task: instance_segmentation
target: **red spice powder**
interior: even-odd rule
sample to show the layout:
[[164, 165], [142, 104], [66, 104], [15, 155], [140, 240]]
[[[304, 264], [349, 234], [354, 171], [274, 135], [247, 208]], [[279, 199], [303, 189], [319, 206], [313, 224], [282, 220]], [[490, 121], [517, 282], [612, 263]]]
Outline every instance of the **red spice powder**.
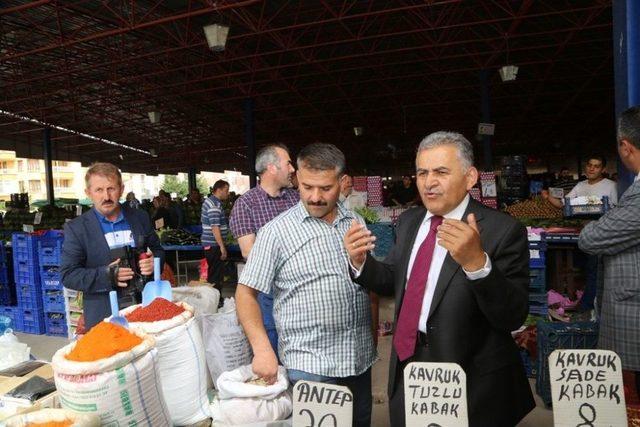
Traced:
[[155, 298], [148, 306], [144, 307], [140, 306], [135, 310], [127, 315], [126, 318], [129, 322], [150, 322], [170, 319], [180, 314], [185, 311], [183, 308], [163, 298]]

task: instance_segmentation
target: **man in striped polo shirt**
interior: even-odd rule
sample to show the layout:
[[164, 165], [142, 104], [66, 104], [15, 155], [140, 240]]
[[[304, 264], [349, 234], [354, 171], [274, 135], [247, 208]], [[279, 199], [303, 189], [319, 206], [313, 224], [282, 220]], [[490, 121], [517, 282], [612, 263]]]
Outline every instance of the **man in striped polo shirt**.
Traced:
[[[214, 183], [211, 195], [203, 202], [201, 214], [202, 231], [201, 240], [208, 266], [208, 273], [207, 282], [214, 284], [215, 288], [222, 292], [222, 284], [224, 273], [224, 262], [227, 258], [227, 250], [225, 245], [225, 241], [228, 233], [228, 222], [222, 204], [228, 198], [229, 192], [229, 183], [223, 180], [219, 180]], [[222, 297], [219, 302], [222, 303]]]
[[297, 158], [300, 202], [261, 228], [239, 280], [236, 296], [238, 316], [254, 352], [252, 367], [255, 374], [271, 383], [276, 379], [278, 362], [265, 330], [257, 297], [258, 292], [268, 293], [273, 290], [274, 300], [273, 312], [278, 335], [278, 353], [291, 381], [306, 380], [347, 386], [354, 395], [353, 426], [369, 426], [371, 417], [371, 368], [376, 356], [371, 329], [371, 314], [368, 293], [351, 280], [348, 256], [343, 244], [344, 236], [354, 220], [364, 225], [363, 219], [339, 204], [340, 184], [345, 168], [345, 155], [332, 144], [312, 144], [302, 149]]

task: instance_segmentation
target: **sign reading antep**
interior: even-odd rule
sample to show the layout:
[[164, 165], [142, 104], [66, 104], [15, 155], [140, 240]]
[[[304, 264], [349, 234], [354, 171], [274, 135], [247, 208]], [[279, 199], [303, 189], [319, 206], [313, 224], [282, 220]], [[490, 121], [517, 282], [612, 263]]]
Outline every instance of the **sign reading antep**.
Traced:
[[549, 366], [555, 426], [587, 426], [591, 427], [618, 426], [627, 426], [627, 418], [620, 358], [616, 353], [606, 350], [593, 350], [582, 349], [578, 350], [554, 350], [549, 357]]
[[329, 384], [307, 381], [297, 381], [294, 387], [293, 396], [293, 426], [320, 427], [352, 427], [353, 400], [353, 396], [347, 387]]
[[466, 387], [466, 374], [458, 364], [452, 363], [434, 363], [412, 362], [407, 365], [404, 370], [405, 415], [407, 427], [468, 427], [468, 422]]

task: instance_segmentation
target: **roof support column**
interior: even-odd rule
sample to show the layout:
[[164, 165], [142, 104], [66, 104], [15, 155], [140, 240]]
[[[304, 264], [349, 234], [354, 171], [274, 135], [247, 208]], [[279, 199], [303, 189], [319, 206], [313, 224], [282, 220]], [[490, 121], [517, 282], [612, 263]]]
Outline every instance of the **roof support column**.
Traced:
[[190, 167], [188, 171], [188, 186], [189, 192], [194, 191], [192, 190], [197, 189], [197, 178], [196, 176], [197, 172], [195, 167]]
[[257, 182], [257, 177], [255, 168], [256, 152], [254, 122], [254, 100], [251, 98], [246, 98], [243, 103], [244, 111], [244, 137], [247, 150], [248, 173], [250, 180], [250, 188], [256, 187]]
[[[615, 113], [616, 119], [627, 108], [640, 104], [640, 31], [637, 20], [640, 15], [640, 0], [622, 0], [612, 2], [613, 14], [613, 36], [615, 91]], [[626, 169], [618, 158], [618, 190], [621, 195], [634, 180], [633, 173]]]
[[52, 153], [51, 130], [49, 127], [45, 127], [43, 134], [43, 155], [45, 170], [46, 185], [47, 201], [49, 205], [54, 206], [54, 187], [53, 182], [52, 159]]

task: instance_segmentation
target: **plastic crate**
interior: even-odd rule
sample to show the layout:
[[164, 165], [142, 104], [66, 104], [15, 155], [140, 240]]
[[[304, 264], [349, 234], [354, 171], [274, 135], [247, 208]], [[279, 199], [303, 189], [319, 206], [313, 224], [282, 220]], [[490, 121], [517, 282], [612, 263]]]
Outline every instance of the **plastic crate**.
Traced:
[[30, 308], [43, 309], [43, 304], [41, 288], [39, 285], [34, 285], [16, 284], [16, 290], [18, 306], [25, 308]]
[[570, 202], [571, 198], [565, 197], [565, 202], [564, 206], [563, 213], [565, 217], [585, 215], [601, 215], [607, 212], [610, 208], [609, 200], [608, 196], [603, 196], [601, 200], [602, 204], [594, 204], [578, 205], [572, 206]]
[[15, 305], [17, 301], [16, 298], [16, 294], [15, 285], [11, 283], [0, 283], [0, 305]]
[[24, 284], [39, 283], [40, 281], [39, 267], [36, 260], [14, 260], [14, 278], [16, 284]]
[[43, 307], [45, 312], [65, 312], [65, 302], [64, 295], [62, 290], [43, 290], [42, 293]]
[[0, 241], [0, 265], [9, 263], [8, 256], [8, 251], [6, 247], [5, 246], [5, 242], [1, 240]]
[[52, 336], [56, 336], [67, 337], [68, 335], [66, 320], [62, 313], [45, 313], [45, 330], [46, 335]]
[[62, 231], [54, 230], [50, 230], [43, 234], [38, 242], [38, 246], [39, 266], [60, 266], [62, 245], [64, 239]]
[[538, 241], [528, 241], [528, 246], [530, 250], [533, 250], [546, 251], [548, 247], [546, 241], [542, 240]]
[[529, 302], [531, 303], [542, 304], [546, 304], [547, 302], [547, 294], [545, 293], [529, 293]]
[[522, 348], [520, 348], [520, 354], [523, 366], [526, 374], [528, 378], [534, 378], [536, 371], [535, 373], [534, 363], [529, 353], [526, 349]]
[[529, 277], [530, 279], [529, 288], [530, 292], [538, 292], [546, 290], [546, 269], [530, 269]]
[[529, 267], [532, 268], [536, 269], [541, 268], [545, 268], [546, 266], [546, 259], [545, 252], [541, 251], [540, 253], [539, 251], [539, 258], [530, 258]]
[[7, 283], [9, 283], [9, 270], [8, 266], [4, 264], [0, 264], [0, 284]]
[[536, 316], [546, 316], [548, 313], [548, 307], [545, 300], [545, 303], [531, 302], [529, 302], [529, 313]]
[[536, 392], [547, 406], [551, 405], [552, 400], [549, 373], [548, 357], [555, 349], [593, 349], [596, 347], [598, 338], [598, 324], [595, 322], [574, 322], [570, 323], [537, 321], [537, 359]]
[[62, 290], [63, 286], [61, 280], [61, 275], [58, 267], [49, 266], [45, 266], [40, 269], [40, 279], [43, 291], [46, 290]]
[[25, 308], [18, 307], [16, 316], [19, 320], [17, 330], [21, 332], [40, 335], [45, 333], [45, 326], [44, 313], [41, 309]]
[[385, 258], [394, 244], [394, 226], [390, 223], [377, 223], [375, 224], [368, 224], [367, 227], [376, 238], [373, 254], [376, 258]]
[[36, 264], [38, 259], [37, 254], [37, 245], [39, 240], [39, 236], [25, 233], [12, 233], [12, 240], [13, 260], [35, 260]]

